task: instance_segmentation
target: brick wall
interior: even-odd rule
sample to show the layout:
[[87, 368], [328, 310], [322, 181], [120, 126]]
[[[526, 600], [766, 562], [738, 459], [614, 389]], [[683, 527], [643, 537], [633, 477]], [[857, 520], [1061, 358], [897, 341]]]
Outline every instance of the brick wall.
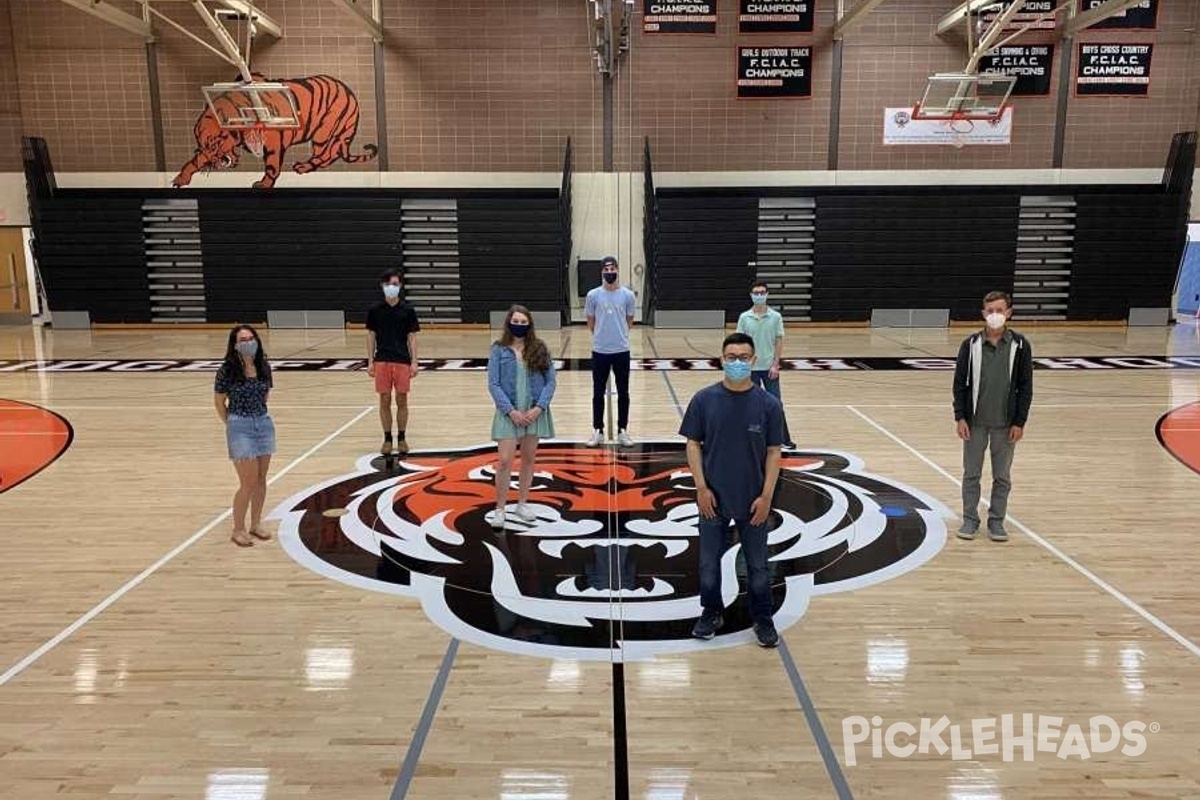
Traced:
[[[574, 137], [577, 170], [601, 169], [601, 84], [588, 50], [586, 3], [575, 0], [384, 0], [385, 58], [392, 171], [554, 171], [560, 167], [564, 138]], [[667, 171], [824, 170], [828, 144], [833, 0], [817, 0], [816, 29], [811, 35], [738, 34], [736, 0], [718, 0], [719, 26], [712, 36], [643, 35], [638, 1], [631, 59], [616, 87], [616, 159], [619, 167], [639, 166], [642, 136], [651, 137], [657, 170]], [[0, 170], [20, 167], [14, 150], [19, 130], [48, 139], [57, 168], [63, 171], [141, 171], [154, 169], [145, 46], [138, 38], [54, 0], [0, 0]], [[1050, 96], [1016, 99], [1013, 146], [967, 148], [883, 146], [883, 107], [912, 105], [920, 97], [929, 73], [962, 69], [966, 46], [935, 36], [936, 22], [954, 5], [948, 0], [888, 0], [851, 31], [845, 40], [839, 167], [859, 170], [1051, 167], [1059, 63], [1057, 52]], [[1160, 0], [1158, 31], [1083, 33], [1080, 41], [1153, 41], [1155, 48], [1149, 99], [1070, 98], [1064, 166], [1080, 168], [1160, 166], [1173, 132], [1196, 126], [1200, 71], [1195, 30], [1200, 23], [1200, 3]], [[326, 0], [258, 0], [261, 7], [285, 26], [284, 40], [257, 39], [254, 69], [276, 79], [328, 72], [356, 91], [362, 110], [357, 146], [377, 142], [373, 46], [365, 31]], [[235, 69], [162, 23], [156, 23], [167, 167], [174, 172], [194, 152], [193, 126], [204, 105], [200, 85], [233, 79]], [[814, 46], [813, 97], [801, 100], [736, 100], [734, 91], [737, 44]], [[207, 39], [211, 38], [187, 3], [160, 3], [157, 7]], [[334, 166], [339, 170], [375, 170], [376, 163]], [[1054, 43], [1053, 35], [1029, 36], [1021, 43]], [[240, 170], [258, 169], [255, 158], [243, 155]], [[305, 146], [292, 153], [289, 163], [308, 156]], [[136, 13], [138, 4], [121, 0], [117, 4]]]

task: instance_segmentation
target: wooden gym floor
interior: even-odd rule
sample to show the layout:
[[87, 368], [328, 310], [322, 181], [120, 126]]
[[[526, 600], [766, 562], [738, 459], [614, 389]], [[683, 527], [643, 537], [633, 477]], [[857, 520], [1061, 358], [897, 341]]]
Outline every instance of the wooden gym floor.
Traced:
[[[1032, 418], [1015, 460], [1009, 543], [957, 540], [960, 455], [950, 412], [950, 373], [940, 369], [789, 370], [782, 389], [794, 438], [802, 450], [855, 455], [881, 481], [889, 501], [877, 519], [924, 520], [921, 556], [871, 566], [895, 571], [831, 584], [788, 578], [783, 649], [767, 652], [735, 638], [698, 649], [679, 637], [680, 623], [636, 619], [640, 605], [608, 595], [610, 611], [660, 650], [618, 663], [501, 625], [506, 602], [499, 592], [494, 619], [448, 634], [447, 607], [423, 592], [467, 584], [496, 565], [471, 562], [463, 571], [417, 575], [417, 556], [389, 555], [401, 578], [348, 572], [305, 564], [295, 554], [353, 515], [297, 518], [287, 499], [338, 515], [350, 500], [313, 489], [368, 465], [380, 441], [370, 383], [362, 372], [279, 370], [271, 403], [279, 440], [267, 503], [292, 537], [242, 550], [229, 543], [226, 510], [235, 482], [212, 406], [210, 371], [35, 371], [26, 360], [215, 359], [224, 351], [224, 331], [0, 331], [0, 726], [0, 795], [6, 798], [203, 798], [207, 800], [445, 798], [556, 800], [623, 797], [613, 760], [627, 753], [629, 796], [646, 800], [839, 798], [953, 799], [1200, 798], [1200, 552], [1196, 545], [1200, 476], [1185, 463], [1196, 450], [1199, 371], [1131, 359], [1200, 356], [1195, 326], [1168, 329], [1028, 328], [1037, 357], [1107, 357], [1086, 369], [1038, 369]], [[491, 413], [481, 372], [446, 369], [416, 378], [408, 433], [412, 447], [441, 454], [486, 443]], [[790, 330], [790, 357], [952, 358], [966, 331]], [[682, 369], [633, 373], [632, 435], [673, 447], [681, 405], [716, 373]], [[847, 750], [848, 718], [923, 726], [944, 716], [962, 732], [957, 750], [873, 754], [870, 738]], [[365, 349], [361, 331], [269, 331], [263, 337], [273, 359], [356, 359]], [[987, 752], [972, 723], [1026, 715], [1052, 728], [1047, 752], [1016, 746], [1015, 759]], [[701, 360], [718, 350], [719, 332], [637, 330], [634, 356]], [[587, 436], [590, 374], [563, 371], [553, 411], [561, 440]], [[486, 358], [488, 332], [431, 330], [420, 337], [423, 359]], [[1068, 739], [1089, 749], [1094, 716], [1144, 731], [1144, 751], [1126, 734], [1118, 749], [1063, 750]], [[587, 358], [587, 331], [574, 328], [546, 335], [556, 354]], [[1155, 436], [1160, 417], [1183, 408], [1164, 430], [1175, 456]], [[67, 443], [71, 445], [47, 467], [14, 486]], [[843, 544], [830, 573], [851, 562]]]

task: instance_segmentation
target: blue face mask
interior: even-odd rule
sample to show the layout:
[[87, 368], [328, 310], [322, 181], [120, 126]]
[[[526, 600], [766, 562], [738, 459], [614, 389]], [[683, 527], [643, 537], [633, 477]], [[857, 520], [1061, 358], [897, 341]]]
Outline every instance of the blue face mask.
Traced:
[[382, 287], [385, 297], [389, 299], [393, 299], [398, 297], [400, 293], [400, 287], [392, 284], [387, 284]]
[[741, 382], [749, 378], [751, 375], [752, 368], [750, 363], [739, 361], [726, 361], [724, 364], [724, 372], [726, 377], [732, 382]]
[[766, 304], [767, 300], [767, 295], [765, 294], [755, 293], [750, 296], [754, 305], [762, 305]]
[[522, 338], [526, 336], [529, 328], [529, 324], [519, 324], [509, 322], [508, 329], [512, 335], [517, 338]]

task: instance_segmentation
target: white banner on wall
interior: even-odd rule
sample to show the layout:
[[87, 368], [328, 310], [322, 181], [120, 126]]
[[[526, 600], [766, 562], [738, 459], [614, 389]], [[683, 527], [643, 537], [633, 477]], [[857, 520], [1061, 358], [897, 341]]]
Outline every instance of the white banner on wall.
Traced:
[[949, 121], [912, 119], [912, 107], [885, 108], [883, 141], [885, 145], [941, 145], [959, 147], [971, 145], [1011, 145], [1013, 109], [1009, 106], [998, 120], [961, 120]]

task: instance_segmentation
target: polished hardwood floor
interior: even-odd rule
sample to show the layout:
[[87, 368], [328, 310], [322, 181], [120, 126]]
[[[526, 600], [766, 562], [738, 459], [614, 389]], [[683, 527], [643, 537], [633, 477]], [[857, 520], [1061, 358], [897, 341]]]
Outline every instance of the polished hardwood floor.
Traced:
[[[386, 522], [388, 504], [368, 505], [423, 474], [371, 465], [380, 437], [371, 385], [362, 371], [279, 369], [270, 403], [279, 438], [266, 503], [281, 538], [243, 550], [229, 543], [227, 510], [235, 484], [204, 366], [175, 361], [220, 359], [225, 331], [0, 329], [0, 795], [7, 798], [202, 798], [206, 800], [432, 798], [718, 800], [839, 797], [950, 800], [1200, 798], [1200, 557], [1196, 544], [1200, 477], [1186, 462], [1200, 429], [1186, 414], [1171, 427], [1176, 456], [1155, 436], [1160, 417], [1200, 400], [1200, 347], [1194, 325], [1165, 329], [1026, 327], [1038, 357], [1061, 359], [1036, 373], [1033, 415], [1014, 462], [1009, 543], [957, 540], [961, 451], [950, 410], [950, 373], [942, 369], [787, 370], [784, 401], [798, 453], [794, 535], [809, 555], [776, 582], [784, 648], [763, 651], [740, 632], [701, 648], [688, 642], [676, 607], [645, 601], [665, 581], [689, 584], [668, 546], [555, 546], [532, 530], [495, 538], [465, 513], [457, 530], [426, 523], [432, 489], [406, 494], [413, 517]], [[699, 369], [639, 370], [632, 375], [634, 456], [610, 449], [598, 458], [571, 444], [589, 434], [590, 373], [564, 369], [553, 409], [562, 446], [546, 480], [570, 472], [572, 458], [625, 477], [597, 518], [631, 524], [624, 491], [677, 456], [680, 406], [717, 374]], [[412, 388], [409, 439], [419, 466], [486, 452], [492, 410], [478, 369], [425, 371]], [[927, 368], [953, 357], [966, 330], [806, 329], [788, 330], [788, 357], [910, 359]], [[364, 350], [362, 331], [263, 331], [272, 359], [357, 359]], [[635, 357], [704, 360], [718, 351], [721, 332], [635, 330]], [[485, 359], [489, 332], [441, 329], [420, 335], [422, 359]], [[591, 583], [606, 554], [645, 550], [646, 568], [621, 588]], [[586, 329], [546, 332], [556, 355], [588, 357]], [[847, 469], [817, 477], [804, 470], [851, 455], [876, 482]], [[840, 498], [848, 504], [823, 537], [811, 515]], [[574, 613], [589, 615], [596, 641], [575, 635]], [[575, 603], [546, 601], [562, 576]], [[640, 637], [650, 655], [603, 642]], [[1031, 743], [1001, 734], [1005, 714]], [[614, 765], [628, 756], [628, 796]], [[480, 484], [464, 467], [451, 488]], [[59, 369], [31, 369], [28, 361], [57, 361]], [[511, 584], [498, 578], [506, 561], [516, 570]]]

